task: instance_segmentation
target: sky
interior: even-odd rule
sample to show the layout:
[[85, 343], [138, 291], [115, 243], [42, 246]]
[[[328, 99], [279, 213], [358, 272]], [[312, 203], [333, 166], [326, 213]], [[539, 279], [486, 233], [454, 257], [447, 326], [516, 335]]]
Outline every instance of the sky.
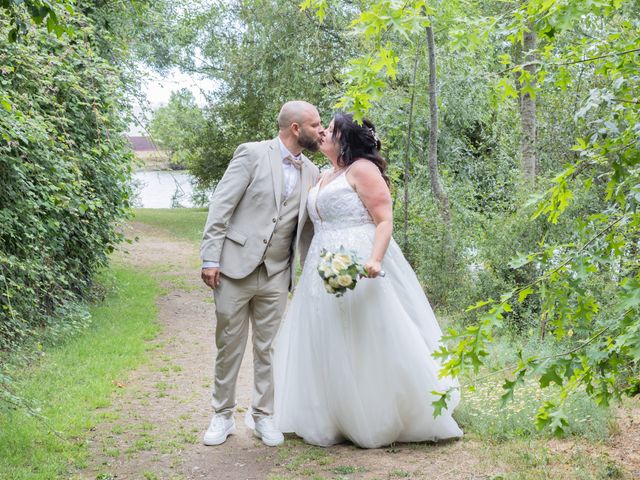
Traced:
[[[149, 106], [152, 110], [168, 103], [171, 92], [186, 88], [190, 90], [194, 95], [199, 106], [204, 106], [206, 102], [203, 92], [209, 92], [213, 90], [215, 86], [215, 82], [209, 79], [203, 79], [174, 70], [169, 71], [166, 75], [161, 75], [149, 69], [141, 68], [147, 79], [143, 81], [142, 90], [146, 97]], [[147, 111], [143, 111], [143, 107], [138, 104], [134, 104], [134, 114], [143, 124], [145, 116], [148, 119], [151, 112]], [[145, 135], [144, 131], [135, 121], [129, 128], [128, 135]]]

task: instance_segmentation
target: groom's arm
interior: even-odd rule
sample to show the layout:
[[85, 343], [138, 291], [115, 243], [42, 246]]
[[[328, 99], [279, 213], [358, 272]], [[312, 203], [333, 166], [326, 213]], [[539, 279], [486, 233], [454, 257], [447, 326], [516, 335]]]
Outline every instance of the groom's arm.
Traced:
[[218, 184], [211, 198], [208, 216], [205, 227], [201, 247], [201, 258], [205, 266], [210, 261], [220, 266], [220, 259], [222, 248], [226, 235], [227, 224], [251, 181], [253, 172], [253, 163], [247, 145], [243, 144], [236, 149], [233, 157], [222, 178]]

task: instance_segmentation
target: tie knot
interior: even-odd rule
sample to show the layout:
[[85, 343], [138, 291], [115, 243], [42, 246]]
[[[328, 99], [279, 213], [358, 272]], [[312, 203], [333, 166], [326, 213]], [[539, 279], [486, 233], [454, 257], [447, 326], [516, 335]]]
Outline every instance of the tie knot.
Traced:
[[287, 156], [283, 158], [283, 163], [293, 165], [296, 169], [301, 169], [302, 165], [302, 160], [303, 159], [294, 157], [291, 155], [287, 155]]

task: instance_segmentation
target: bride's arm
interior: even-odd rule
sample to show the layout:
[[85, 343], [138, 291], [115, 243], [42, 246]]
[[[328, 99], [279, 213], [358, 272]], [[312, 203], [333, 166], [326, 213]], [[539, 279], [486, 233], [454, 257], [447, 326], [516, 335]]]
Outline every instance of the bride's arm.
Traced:
[[353, 163], [347, 174], [348, 179], [369, 212], [376, 226], [372, 252], [370, 257], [365, 266], [370, 277], [377, 277], [381, 270], [381, 264], [390, 242], [393, 228], [392, 202], [389, 189], [379, 170], [372, 162], [363, 159]]

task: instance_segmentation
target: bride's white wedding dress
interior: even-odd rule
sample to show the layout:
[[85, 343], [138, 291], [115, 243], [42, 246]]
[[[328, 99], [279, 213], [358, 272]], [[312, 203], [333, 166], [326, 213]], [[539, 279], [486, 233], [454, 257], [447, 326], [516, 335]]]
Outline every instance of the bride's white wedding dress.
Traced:
[[343, 173], [321, 189], [317, 185], [309, 192], [307, 208], [316, 230], [299, 283], [276, 340], [274, 353], [275, 419], [282, 432], [294, 432], [311, 444], [326, 446], [349, 440], [361, 447], [374, 448], [397, 442], [435, 440], [461, 436], [462, 432], [450, 414], [458, 400], [455, 394], [448, 411], [434, 419], [431, 390], [443, 391], [454, 384], [453, 379], [438, 379], [439, 364], [430, 354], [438, 348], [441, 331], [416, 276], [393, 239], [382, 264], [386, 277], [360, 280], [355, 289], [338, 298], [326, 292], [317, 269], [321, 249], [335, 251], [341, 246], [357, 252], [363, 262], [368, 259], [372, 249], [375, 227], [367, 210]]

